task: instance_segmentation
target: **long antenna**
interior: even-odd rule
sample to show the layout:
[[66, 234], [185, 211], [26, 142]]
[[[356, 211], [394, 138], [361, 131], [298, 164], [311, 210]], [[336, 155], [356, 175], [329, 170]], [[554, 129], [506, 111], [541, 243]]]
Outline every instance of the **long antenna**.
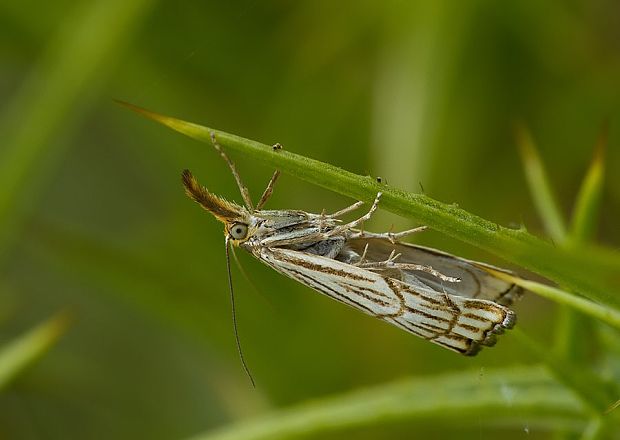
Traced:
[[226, 261], [228, 278], [232, 313], [233, 324], [236, 343], [241, 362], [244, 369], [254, 388], [256, 388], [256, 385], [251, 373], [247, 365], [242, 352], [238, 330], [236, 315], [235, 300], [233, 288], [232, 277], [231, 272], [229, 252], [229, 240], [228, 235], [225, 239], [226, 257]]

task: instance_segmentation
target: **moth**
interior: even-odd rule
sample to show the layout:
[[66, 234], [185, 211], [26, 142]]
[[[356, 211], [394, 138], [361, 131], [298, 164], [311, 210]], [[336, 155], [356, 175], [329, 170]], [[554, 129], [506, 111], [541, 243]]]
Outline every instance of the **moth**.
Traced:
[[[329, 297], [450, 350], [469, 356], [475, 355], [484, 346], [494, 346], [498, 335], [515, 326], [516, 314], [507, 307], [523, 293], [518, 285], [494, 277], [493, 271], [512, 273], [493, 266], [460, 258], [437, 250], [400, 241], [405, 237], [425, 229], [421, 227], [397, 233], [370, 233], [361, 228], [377, 209], [381, 196], [379, 192], [368, 212], [353, 221], [344, 223], [339, 218], [358, 209], [365, 203], [358, 202], [332, 214], [318, 214], [297, 210], [263, 210], [279, 176], [278, 170], [274, 173], [256, 207], [233, 164], [211, 133], [212, 143], [231, 170], [241, 193], [245, 207], [216, 196], [199, 184], [188, 169], [183, 172], [182, 179], [187, 195], [224, 224], [227, 257], [229, 245], [242, 248], [271, 268]], [[274, 150], [282, 148], [276, 143]]]

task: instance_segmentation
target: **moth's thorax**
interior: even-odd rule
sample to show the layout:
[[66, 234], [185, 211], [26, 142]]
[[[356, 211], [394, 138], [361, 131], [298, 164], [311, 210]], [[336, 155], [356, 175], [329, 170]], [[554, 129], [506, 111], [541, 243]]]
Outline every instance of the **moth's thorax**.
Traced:
[[[302, 249], [321, 241], [320, 235], [330, 231], [338, 224], [337, 220], [322, 215], [292, 210], [267, 210], [253, 212], [249, 217], [249, 230], [247, 238], [233, 243], [242, 247], [257, 256], [260, 255], [260, 249], [266, 247], [288, 247], [292, 249]], [[303, 239], [307, 237], [307, 241]]]
[[255, 211], [252, 215], [256, 222], [261, 224], [268, 228], [278, 229], [293, 225], [300, 224], [313, 219], [318, 215], [296, 210], [261, 210], [259, 211]]

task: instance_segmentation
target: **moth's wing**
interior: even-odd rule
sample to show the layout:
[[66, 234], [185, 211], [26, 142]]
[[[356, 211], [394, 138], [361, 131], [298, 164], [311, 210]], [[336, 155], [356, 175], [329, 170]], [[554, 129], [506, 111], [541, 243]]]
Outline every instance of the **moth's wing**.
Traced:
[[515, 313], [505, 307], [488, 300], [466, 298], [435, 290], [418, 279], [410, 283], [383, 276], [378, 273], [325, 257], [282, 248], [262, 248], [261, 253], [261, 260], [278, 271], [330, 297], [388, 322], [416, 335], [454, 351], [467, 355], [475, 355], [483, 345], [495, 345], [496, 335], [513, 326], [516, 318]]
[[332, 259], [313, 254], [282, 248], [266, 248], [261, 249], [261, 260], [279, 272], [302, 283], [338, 301], [351, 306], [374, 316], [382, 317], [397, 314], [401, 307], [401, 299], [390, 287], [386, 279], [379, 274]]
[[494, 346], [497, 340], [497, 335], [501, 334], [507, 329], [514, 327], [516, 320], [516, 314], [508, 308], [490, 300], [467, 298], [432, 289], [420, 280], [414, 278], [409, 282], [396, 281], [392, 284], [402, 297], [404, 301], [403, 313], [399, 315], [383, 318], [387, 321], [451, 350], [470, 356], [477, 354], [483, 346]]
[[465, 297], [489, 300], [505, 305], [510, 305], [523, 293], [522, 288], [513, 283], [502, 280], [485, 271], [484, 267], [513, 275], [509, 271], [489, 265], [460, 258], [431, 248], [400, 242], [393, 243], [386, 239], [378, 238], [363, 238], [347, 239], [347, 247], [360, 255], [368, 242], [368, 247], [366, 258], [369, 262], [376, 262], [385, 261], [393, 250], [402, 255], [396, 261], [402, 263], [413, 263], [431, 267], [435, 270], [447, 276], [459, 278], [460, 282], [453, 283], [443, 281], [431, 274], [420, 271], [402, 270], [402, 280], [411, 284], [413, 279], [418, 279], [435, 290], [444, 291], [450, 294]]

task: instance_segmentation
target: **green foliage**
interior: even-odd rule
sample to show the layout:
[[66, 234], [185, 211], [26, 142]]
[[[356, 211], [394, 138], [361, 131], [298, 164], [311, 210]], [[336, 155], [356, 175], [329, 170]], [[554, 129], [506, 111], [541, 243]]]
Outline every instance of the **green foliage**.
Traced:
[[519, 127], [517, 131], [517, 143], [519, 147], [522, 159], [527, 182], [534, 202], [542, 221], [549, 236], [557, 242], [561, 242], [565, 240], [566, 234], [566, 226], [548, 177], [543, 163], [540, 157], [530, 134], [525, 127]]
[[[616, 433], [620, 347], [618, 329], [620, 183], [618, 98], [620, 67], [617, 58], [617, 5], [611, 0], [551, 4], [532, 0], [495, 4], [478, 0], [457, 3], [368, 1], [236, 2], [67, 1], [51, 2], [0, 1], [0, 261], [2, 265], [0, 312], [1, 371], [6, 374], [0, 394], [0, 438], [144, 438], [231, 437], [394, 438], [515, 438], [613, 438]], [[386, 193], [379, 210], [366, 227], [378, 231], [428, 224], [434, 228], [414, 240], [470, 258], [512, 268], [529, 280], [530, 293], [517, 305], [518, 327], [475, 358], [462, 358], [332, 302], [239, 254], [250, 283], [234, 272], [241, 340], [258, 388], [252, 390], [239, 364], [231, 327], [220, 226], [184, 198], [179, 172], [188, 167], [214, 192], [230, 199], [239, 197], [231, 177], [212, 149], [130, 117], [111, 102], [118, 97], [217, 128], [252, 193], [259, 193], [275, 167], [285, 170], [269, 207], [335, 211], [355, 199], [371, 200], [379, 189]], [[20, 337], [31, 324], [68, 307], [77, 316], [58, 348], [49, 350], [62, 318]], [[532, 131], [525, 169], [520, 168], [512, 121], [522, 120]], [[609, 121], [582, 183], [578, 184], [592, 155], [589, 148], [602, 121]], [[274, 153], [268, 145], [279, 141], [285, 149]], [[265, 141], [258, 144], [223, 132]]]

